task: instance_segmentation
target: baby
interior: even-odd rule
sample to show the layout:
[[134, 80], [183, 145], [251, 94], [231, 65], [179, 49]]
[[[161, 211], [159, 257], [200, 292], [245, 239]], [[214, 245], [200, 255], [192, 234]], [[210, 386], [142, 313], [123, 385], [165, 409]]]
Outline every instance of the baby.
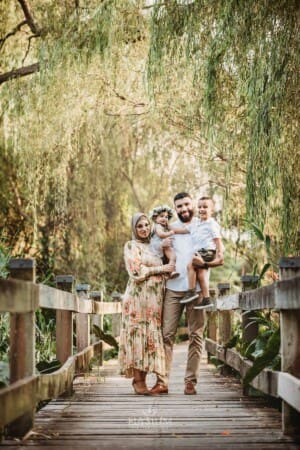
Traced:
[[[153, 230], [151, 238], [151, 242], [152, 248], [162, 257], [160, 258], [166, 257], [169, 263], [176, 265], [176, 257], [174, 249], [171, 246], [162, 248], [161, 244], [165, 238], [172, 237], [175, 233], [179, 234], [188, 233], [188, 230], [185, 228], [172, 228], [169, 222], [173, 215], [172, 209], [166, 205], [162, 205], [154, 208], [151, 214], [151, 219], [153, 220], [154, 224]], [[170, 274], [170, 278], [177, 278], [180, 274], [175, 271]]]

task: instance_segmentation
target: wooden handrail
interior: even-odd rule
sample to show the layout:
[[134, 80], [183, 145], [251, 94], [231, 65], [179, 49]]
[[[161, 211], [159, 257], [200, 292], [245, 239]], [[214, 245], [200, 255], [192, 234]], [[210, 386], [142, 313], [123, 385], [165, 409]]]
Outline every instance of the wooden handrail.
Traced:
[[[73, 379], [76, 374], [89, 370], [89, 360], [96, 355], [102, 362], [102, 341], [90, 345], [89, 316], [102, 316], [106, 314], [121, 315], [121, 301], [106, 302], [100, 301], [102, 297], [101, 293], [94, 294], [95, 301], [88, 297], [89, 285], [77, 285], [76, 293], [70, 292], [73, 288], [74, 277], [69, 275], [57, 277], [59, 289], [35, 283], [35, 261], [31, 259], [14, 259], [11, 265], [11, 275], [15, 278], [0, 279], [0, 313], [10, 313], [11, 319], [11, 343], [10, 362], [11, 384], [7, 387], [0, 390], [0, 438], [6, 426], [10, 436], [22, 436], [33, 426], [35, 409], [38, 402], [56, 397], [63, 394], [71, 394]], [[34, 313], [40, 308], [56, 310], [56, 331], [57, 357], [63, 364], [61, 368], [49, 374], [35, 375], [35, 328]], [[73, 312], [76, 319], [77, 352], [73, 357]]]
[[0, 279], [0, 313], [8, 312], [13, 313], [20, 313], [33, 312], [40, 308], [45, 308], [59, 310], [63, 310], [86, 314], [115, 314], [121, 312], [121, 302], [100, 302], [92, 300], [87, 297], [80, 297], [77, 295], [44, 285], [32, 283], [27, 281], [23, 281], [11, 279]]
[[228, 366], [239, 372], [243, 378], [253, 363], [242, 356], [234, 349], [226, 347], [230, 336], [232, 317], [231, 311], [243, 311], [243, 317], [248, 316], [247, 322], [243, 322], [243, 326], [249, 327], [249, 318], [254, 315], [256, 310], [271, 309], [277, 311], [280, 315], [281, 345], [281, 352], [282, 366], [280, 372], [265, 368], [250, 384], [257, 389], [269, 395], [282, 399], [283, 406], [282, 411], [282, 429], [285, 434], [300, 434], [300, 275], [300, 258], [284, 258], [282, 265], [280, 263], [280, 272], [281, 280], [270, 285], [229, 295], [224, 295], [225, 291], [215, 300], [215, 310], [209, 313], [208, 334], [205, 344], [209, 355], [213, 355]]

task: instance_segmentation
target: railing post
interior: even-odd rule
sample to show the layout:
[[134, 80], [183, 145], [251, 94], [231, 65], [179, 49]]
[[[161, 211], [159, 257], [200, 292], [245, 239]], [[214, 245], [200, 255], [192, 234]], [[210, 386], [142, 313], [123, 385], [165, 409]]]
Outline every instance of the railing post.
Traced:
[[[72, 311], [62, 310], [56, 310], [56, 356], [59, 361], [63, 364], [73, 353], [73, 315]], [[55, 279], [57, 288], [61, 290], [69, 292], [73, 292], [74, 288], [75, 278], [71, 275], [58, 275]]]
[[[101, 328], [102, 331], [103, 329], [103, 314], [99, 315], [94, 313], [91, 317], [91, 327], [95, 324]], [[103, 301], [103, 291], [91, 291], [89, 296], [91, 299], [102, 303]], [[103, 341], [101, 341], [100, 344], [99, 348], [99, 352], [97, 356], [98, 358], [98, 362], [99, 366], [103, 366]], [[91, 338], [93, 343], [97, 342], [99, 340], [95, 335], [93, 332]]]
[[[91, 317], [91, 326], [92, 328], [94, 324], [98, 326], [103, 330], [103, 315], [93, 314]], [[98, 302], [103, 302], [103, 292], [101, 291], [91, 291], [89, 297], [91, 299]], [[92, 331], [92, 343], [94, 343], [98, 340]]]
[[[35, 371], [35, 311], [24, 313], [14, 313], [10, 315], [10, 384], [23, 378], [34, 375]], [[25, 281], [35, 282], [36, 272], [35, 259], [12, 258], [9, 262], [10, 277]], [[33, 427], [34, 421], [35, 399], [33, 397], [32, 407], [33, 409], [10, 424], [7, 431], [9, 435], [17, 437], [23, 436]]]
[[[76, 313], [76, 335], [77, 339], [76, 340], [77, 352], [79, 352], [85, 348], [90, 345], [90, 322], [88, 314], [80, 313]], [[86, 284], [78, 284], [76, 287], [76, 292], [79, 297], [88, 297], [88, 293], [90, 289], [90, 285]]]
[[[218, 320], [219, 324], [218, 325], [219, 331], [218, 342], [223, 345], [227, 343], [230, 339], [231, 335], [231, 321], [232, 315], [231, 311], [219, 311], [218, 314]], [[218, 283], [217, 288], [218, 286], [218, 292], [219, 296], [222, 296], [229, 295], [230, 289], [230, 283]]]
[[[287, 372], [300, 379], [300, 310], [287, 310], [281, 309], [280, 314], [281, 340], [281, 369], [283, 372]], [[300, 413], [282, 400], [282, 430], [284, 434], [299, 434]], [[300, 275], [300, 257], [285, 257], [280, 259], [279, 263], [280, 273], [280, 280], [286, 280], [294, 277]]]
[[[32, 376], [35, 372], [35, 312], [11, 314], [10, 327], [10, 382], [12, 383], [27, 376]], [[21, 280], [35, 282], [35, 276], [36, 272], [34, 259], [12, 258], [9, 263], [10, 277]]]
[[[114, 337], [118, 337], [120, 335], [121, 323], [121, 314], [119, 313], [117, 313], [112, 315], [112, 334]], [[121, 302], [122, 298], [122, 296], [120, 293], [114, 292], [113, 292], [111, 297], [113, 302]]]
[[[217, 323], [218, 312], [216, 311], [207, 311], [208, 322], [207, 325], [207, 337], [215, 342], [217, 342], [218, 338], [218, 334]], [[215, 302], [216, 296], [216, 290], [214, 289], [209, 289], [209, 294], [212, 301]], [[211, 355], [208, 351], [207, 355], [208, 359], [208, 363], [210, 361]]]
[[[258, 324], [253, 318], [255, 315], [255, 311], [250, 311], [248, 312], [242, 311], [242, 319], [243, 341], [248, 344], [249, 344], [257, 337], [258, 333]], [[259, 277], [251, 275], [245, 275], [241, 277], [242, 291], [246, 291], [258, 288]]]
[[[218, 340], [219, 344], [224, 345], [229, 341], [231, 336], [232, 322], [232, 311], [228, 311], [218, 311], [218, 331], [219, 329]], [[230, 283], [218, 283], [217, 288], [218, 286], [218, 296], [222, 296], [229, 295], [230, 291]], [[221, 374], [226, 376], [231, 373], [231, 368], [225, 364], [221, 369]]]

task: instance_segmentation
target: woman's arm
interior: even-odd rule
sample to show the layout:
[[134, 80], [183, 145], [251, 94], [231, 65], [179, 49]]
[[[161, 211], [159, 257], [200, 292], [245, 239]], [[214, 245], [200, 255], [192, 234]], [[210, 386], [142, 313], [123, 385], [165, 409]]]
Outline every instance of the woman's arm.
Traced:
[[137, 282], [141, 282], [153, 275], [166, 273], [174, 271], [174, 266], [170, 264], [149, 267], [142, 265], [142, 255], [141, 250], [134, 241], [130, 241], [125, 244], [124, 251], [124, 257], [126, 268], [130, 278]]

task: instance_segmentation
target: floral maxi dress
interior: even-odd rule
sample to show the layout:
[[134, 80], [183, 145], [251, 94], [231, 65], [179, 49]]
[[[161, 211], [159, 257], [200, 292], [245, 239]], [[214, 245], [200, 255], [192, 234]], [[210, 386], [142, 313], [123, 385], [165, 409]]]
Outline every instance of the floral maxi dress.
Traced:
[[136, 369], [147, 372], [153, 372], [163, 375], [165, 374], [165, 358], [161, 327], [164, 284], [164, 278], [161, 267], [162, 262], [159, 256], [154, 253], [149, 244], [138, 242], [133, 240], [126, 243], [124, 249], [124, 257], [127, 271], [129, 275], [129, 279], [125, 293], [123, 297], [122, 318], [122, 324], [120, 337], [119, 354], [119, 361], [122, 373], [128, 378], [133, 377], [133, 369]]

